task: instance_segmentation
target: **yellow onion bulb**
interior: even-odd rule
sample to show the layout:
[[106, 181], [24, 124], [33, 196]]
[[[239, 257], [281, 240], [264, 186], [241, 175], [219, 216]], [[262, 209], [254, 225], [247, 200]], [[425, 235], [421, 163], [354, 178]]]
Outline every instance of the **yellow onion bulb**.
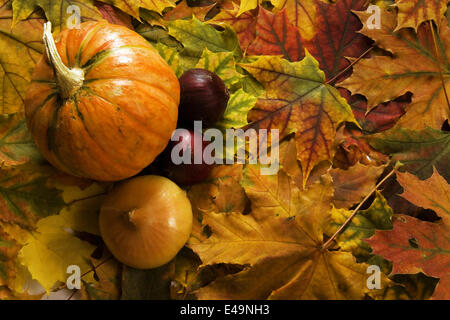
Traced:
[[165, 264], [174, 258], [187, 241], [191, 233], [193, 216], [190, 202], [183, 190], [170, 180], [164, 177], [152, 175], [136, 177], [118, 184], [105, 199], [101, 207], [99, 219], [100, 232], [107, 247], [118, 260], [126, 265], [140, 269], [146, 269], [155, 268]]

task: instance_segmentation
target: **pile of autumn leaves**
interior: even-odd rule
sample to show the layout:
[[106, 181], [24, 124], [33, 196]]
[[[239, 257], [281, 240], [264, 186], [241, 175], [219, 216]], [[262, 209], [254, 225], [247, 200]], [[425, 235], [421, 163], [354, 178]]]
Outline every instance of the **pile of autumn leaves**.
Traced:
[[[133, 28], [151, 42], [178, 75], [193, 67], [209, 69], [221, 77], [231, 91], [230, 101], [219, 128], [280, 129], [280, 170], [273, 176], [260, 175], [260, 165], [222, 165], [215, 167], [208, 180], [187, 189], [196, 217], [192, 235], [186, 248], [168, 265], [154, 270], [139, 271], [120, 265], [108, 254], [99, 238], [96, 216], [102, 198], [110, 185], [83, 181], [62, 175], [43, 162], [30, 139], [23, 119], [21, 99], [34, 64], [43, 47], [39, 43], [42, 20], [38, 12], [29, 17], [23, 14], [40, 5], [49, 20], [63, 21], [55, 12], [65, 12], [63, 2], [55, 1], [54, 7], [41, 6], [39, 1], [13, 1], [17, 12], [10, 10], [11, 1], [5, 1], [0, 10], [0, 28], [13, 37], [0, 37], [21, 59], [20, 63], [0, 48], [0, 60], [4, 66], [3, 113], [0, 125], [0, 156], [3, 162], [0, 177], [0, 298], [34, 298], [23, 290], [32, 277], [48, 291], [64, 287], [67, 265], [78, 264], [84, 272], [82, 298], [107, 298], [294, 299], [450, 299], [450, 242], [449, 153], [447, 76], [450, 71], [450, 31], [445, 14], [447, 1], [426, 2], [425, 7], [415, 6], [417, 0], [396, 1], [398, 7], [389, 7], [394, 1], [374, 1], [381, 9], [380, 29], [369, 29], [366, 24], [371, 14], [366, 12], [369, 2], [364, 0], [342, 0], [332, 3], [317, 0], [255, 1], [212, 1], [205, 6], [190, 7], [182, 0], [173, 9], [171, 1], [159, 1], [159, 6], [128, 12], [126, 8], [139, 8], [134, 0], [113, 0], [113, 4], [127, 13], [120, 12], [111, 7], [84, 0], [86, 18], [96, 19], [93, 12], [99, 12], [108, 20]], [[375, 190], [376, 184], [391, 171], [398, 160], [403, 166], [365, 201], [342, 232], [335, 234], [359, 203]], [[381, 289], [369, 289], [367, 268], [375, 264], [381, 268]]]

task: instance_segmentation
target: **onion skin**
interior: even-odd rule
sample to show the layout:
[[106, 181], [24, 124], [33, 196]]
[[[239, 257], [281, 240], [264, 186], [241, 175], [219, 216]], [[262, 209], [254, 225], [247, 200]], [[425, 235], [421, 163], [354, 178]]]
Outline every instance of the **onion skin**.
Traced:
[[195, 121], [202, 121], [203, 127], [210, 127], [223, 117], [229, 98], [229, 92], [223, 81], [215, 74], [205, 69], [195, 68], [185, 72], [179, 79], [181, 92], [180, 95], [179, 116], [178, 120], [179, 126], [187, 128], [192, 128]]
[[191, 204], [184, 191], [173, 182], [166, 178], [159, 176], [149, 175], [136, 177], [118, 184], [105, 199], [100, 210], [99, 223], [101, 235], [106, 245], [116, 259], [128, 266], [140, 269], [147, 269], [159, 267], [171, 261], [185, 244], [189, 237], [192, 229], [192, 222], [193, 218]]

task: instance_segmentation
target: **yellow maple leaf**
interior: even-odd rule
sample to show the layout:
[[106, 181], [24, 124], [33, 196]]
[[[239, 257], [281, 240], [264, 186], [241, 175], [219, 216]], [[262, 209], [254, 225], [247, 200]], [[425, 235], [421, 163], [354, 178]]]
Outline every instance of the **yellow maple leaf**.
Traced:
[[[366, 294], [377, 295], [378, 290], [370, 290], [367, 285], [367, 264], [357, 262], [351, 253], [325, 247], [323, 235], [331, 221], [333, 187], [331, 177], [327, 174], [321, 176], [309, 183], [307, 189], [301, 190], [301, 181], [294, 181], [295, 171], [290, 168], [291, 175], [286, 174], [283, 169], [273, 176], [260, 175], [260, 165], [246, 165], [241, 183], [251, 202], [251, 211], [248, 215], [240, 212], [202, 212], [202, 223], [210, 228], [211, 235], [202, 239], [197, 238], [189, 242], [189, 247], [198, 254], [202, 262], [202, 268], [219, 264], [229, 264], [242, 266], [243, 270], [239, 272], [220, 277], [208, 285], [197, 290], [196, 294], [199, 299], [363, 299]], [[381, 281], [383, 289], [390, 282], [382, 275]], [[284, 141], [280, 147], [283, 153], [293, 149], [283, 147]], [[292, 161], [282, 161], [287, 167], [292, 165]]]
[[[68, 276], [67, 267], [71, 265], [79, 266], [82, 274], [91, 269], [90, 256], [95, 247], [89, 243], [78, 238], [74, 234], [74, 230], [99, 235], [98, 224], [98, 211], [105, 192], [105, 186], [95, 183], [82, 189], [76, 186], [61, 183], [56, 183], [57, 187], [63, 190], [63, 198], [66, 204], [59, 214], [47, 217], [38, 221], [36, 227], [36, 231], [30, 232], [24, 232], [24, 230], [10, 228], [10, 233], [14, 235], [14, 238], [18, 238], [23, 246], [19, 253], [18, 261], [27, 268], [33, 279], [37, 280], [48, 293], [57, 281], [65, 282]], [[83, 281], [95, 283], [91, 272], [83, 277]]]
[[396, 29], [397, 30], [410, 27], [415, 29], [416, 31], [420, 24], [426, 21], [431, 20], [438, 24], [439, 24], [447, 9], [447, 5], [450, 1], [448, 0], [429, 0], [425, 1], [419, 0], [396, 0], [395, 5], [398, 9], [397, 21], [398, 23]]
[[[19, 261], [28, 268], [33, 278], [39, 282], [48, 293], [56, 283], [60, 281], [65, 283], [68, 277], [67, 268], [72, 265], [77, 265], [80, 269], [82, 274], [91, 269], [88, 259], [95, 248], [93, 245], [74, 236], [68, 229], [71, 226], [66, 223], [63, 215], [54, 215], [40, 220], [37, 224], [37, 230], [30, 235], [26, 245], [19, 251]], [[86, 279], [93, 278], [91, 272], [85, 277]]]
[[104, 0], [102, 1], [112, 5], [118, 8], [136, 18], [139, 19], [139, 8], [147, 9], [161, 14], [165, 8], [171, 7], [175, 7], [175, 1], [171, 0]]
[[275, 11], [279, 11], [285, 8], [289, 21], [298, 28], [301, 35], [305, 40], [309, 40], [313, 38], [316, 32], [317, 27], [315, 26], [317, 13], [316, 0], [271, 0], [271, 1], [275, 8]]

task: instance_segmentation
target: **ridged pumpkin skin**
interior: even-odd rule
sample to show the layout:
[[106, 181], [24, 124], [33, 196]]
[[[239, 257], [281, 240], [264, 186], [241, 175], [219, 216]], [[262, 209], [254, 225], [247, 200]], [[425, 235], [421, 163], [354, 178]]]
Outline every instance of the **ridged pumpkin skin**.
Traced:
[[63, 99], [59, 91], [54, 71], [45, 53], [37, 64], [25, 102], [27, 124], [33, 138], [42, 153], [50, 163], [61, 170], [73, 175], [103, 181], [117, 181], [134, 175], [151, 163], [158, 154], [162, 152], [169, 140], [177, 122], [180, 89], [177, 77], [166, 63], [144, 38], [128, 28], [103, 22], [87, 22], [81, 24], [80, 29], [63, 30], [55, 40], [57, 50], [65, 66], [71, 68], [80, 68], [85, 72], [83, 86], [69, 98]]

